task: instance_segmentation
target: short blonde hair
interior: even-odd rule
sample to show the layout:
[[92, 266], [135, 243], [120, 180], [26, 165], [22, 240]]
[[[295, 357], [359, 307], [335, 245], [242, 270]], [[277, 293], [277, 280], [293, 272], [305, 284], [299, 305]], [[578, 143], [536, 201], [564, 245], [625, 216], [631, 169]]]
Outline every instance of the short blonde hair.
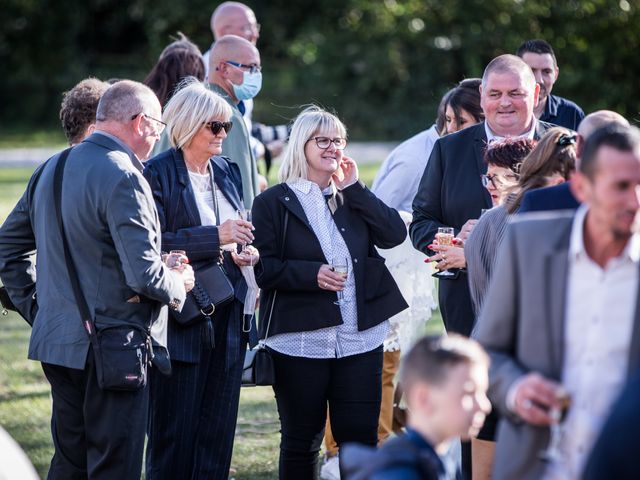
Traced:
[[214, 119], [221, 119], [226, 122], [232, 117], [232, 109], [224, 99], [193, 77], [189, 77], [183, 81], [166, 105], [162, 116], [167, 125], [168, 138], [173, 148], [180, 149], [189, 144], [192, 139], [204, 123], [208, 122]]
[[295, 119], [292, 126], [288, 142], [279, 171], [279, 181], [283, 183], [300, 178], [308, 179], [307, 161], [305, 154], [305, 147], [307, 142], [314, 136], [320, 134], [327, 134], [336, 130], [343, 139], [347, 137], [346, 127], [336, 115], [330, 113], [315, 105], [309, 105]]

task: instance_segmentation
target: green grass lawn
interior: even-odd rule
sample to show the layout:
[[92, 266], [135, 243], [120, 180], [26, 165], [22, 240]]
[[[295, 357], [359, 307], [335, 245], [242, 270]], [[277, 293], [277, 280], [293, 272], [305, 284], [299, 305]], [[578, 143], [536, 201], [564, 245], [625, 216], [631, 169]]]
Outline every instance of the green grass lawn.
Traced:
[[[0, 317], [0, 424], [11, 434], [27, 453], [41, 477], [45, 478], [53, 450], [49, 427], [51, 408], [50, 392], [39, 363], [27, 360], [27, 352], [30, 329], [27, 323], [15, 313]], [[279, 424], [273, 393], [270, 387], [256, 387], [242, 390], [232, 465], [238, 470], [235, 480], [264, 480], [277, 478], [279, 435]], [[4, 220], [22, 194], [33, 169], [0, 169], [0, 221]], [[379, 164], [368, 164], [360, 167], [360, 177], [370, 185]], [[427, 324], [425, 332], [440, 333], [443, 329], [439, 312], [435, 312], [434, 316]]]

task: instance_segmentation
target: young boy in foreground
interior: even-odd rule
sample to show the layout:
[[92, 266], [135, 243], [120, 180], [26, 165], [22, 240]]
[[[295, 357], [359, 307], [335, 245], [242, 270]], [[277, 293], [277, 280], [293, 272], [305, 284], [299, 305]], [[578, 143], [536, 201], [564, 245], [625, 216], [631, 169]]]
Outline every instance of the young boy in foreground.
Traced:
[[401, 369], [401, 382], [405, 389], [405, 399], [408, 406], [408, 420], [406, 433], [387, 442], [378, 450], [354, 444], [343, 446], [340, 457], [342, 478], [348, 480], [440, 480], [445, 478], [445, 469], [437, 453], [446, 452], [450, 441], [456, 438], [467, 439], [478, 432], [491, 408], [486, 392], [488, 387], [488, 356], [477, 342], [458, 335], [439, 337], [426, 337], [419, 341], [404, 358]]

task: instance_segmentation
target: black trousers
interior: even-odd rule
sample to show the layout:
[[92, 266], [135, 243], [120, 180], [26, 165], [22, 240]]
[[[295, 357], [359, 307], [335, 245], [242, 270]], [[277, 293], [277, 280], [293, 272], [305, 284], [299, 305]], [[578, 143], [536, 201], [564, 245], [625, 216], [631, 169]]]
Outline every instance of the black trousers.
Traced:
[[148, 389], [144, 388], [134, 392], [106, 391], [99, 388], [96, 375], [93, 352], [90, 348], [84, 371], [45, 363], [41, 366], [51, 386], [53, 402], [51, 428], [55, 450], [47, 478], [51, 480], [78, 480], [83, 479], [102, 480], [140, 480], [148, 406]]
[[332, 431], [338, 445], [349, 442], [354, 442], [375, 446], [377, 442], [377, 430], [381, 398], [381, 381], [383, 357], [382, 346], [370, 352], [337, 359], [314, 359], [289, 356], [271, 350], [274, 359], [275, 375], [274, 389], [281, 425], [281, 436], [279, 474], [280, 480], [305, 480], [318, 478], [318, 456], [323, 436], [328, 405]]
[[[146, 480], [228, 480], [238, 411], [244, 353], [246, 349], [246, 335], [241, 332], [241, 316], [230, 317], [228, 308], [215, 325], [216, 344], [214, 349], [202, 348], [199, 363], [190, 363], [172, 360], [172, 376], [166, 376], [154, 371], [150, 378], [151, 399], [146, 462]], [[225, 340], [228, 328], [235, 329], [230, 340], [240, 344], [232, 350], [237, 353], [228, 366], [225, 360], [229, 346]]]

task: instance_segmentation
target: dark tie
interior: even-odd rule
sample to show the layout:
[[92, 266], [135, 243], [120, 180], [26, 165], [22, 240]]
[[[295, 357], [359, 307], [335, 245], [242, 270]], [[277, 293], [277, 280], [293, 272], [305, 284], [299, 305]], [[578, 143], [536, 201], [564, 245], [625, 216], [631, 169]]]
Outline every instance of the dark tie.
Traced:
[[244, 116], [246, 109], [245, 105], [243, 101], [240, 101], [237, 106], [241, 114]]

